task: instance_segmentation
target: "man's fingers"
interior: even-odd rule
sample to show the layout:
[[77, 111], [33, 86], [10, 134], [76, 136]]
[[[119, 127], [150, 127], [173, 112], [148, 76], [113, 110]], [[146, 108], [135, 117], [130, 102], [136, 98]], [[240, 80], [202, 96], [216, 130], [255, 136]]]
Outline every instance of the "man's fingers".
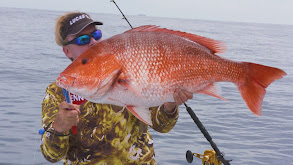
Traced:
[[75, 122], [75, 124], [76, 126], [79, 122], [79, 118], [77, 118]]
[[182, 102], [179, 92], [180, 94], [180, 89], [176, 89], [174, 92], [173, 96], [175, 101], [177, 105], [180, 105], [184, 102]]
[[69, 118], [74, 118], [79, 115], [79, 112], [76, 110], [72, 110], [65, 112], [65, 116]]
[[80, 114], [80, 110], [79, 109], [80, 106], [75, 104], [64, 102], [63, 101], [60, 105], [59, 111], [60, 110], [73, 110], [77, 111], [78, 114]]
[[70, 103], [68, 103], [64, 101], [64, 102], [61, 103], [60, 106], [61, 109], [79, 109], [79, 105], [74, 104]]
[[179, 91], [179, 95], [181, 99], [182, 103], [187, 101], [188, 99], [185, 93], [181, 90]]
[[193, 93], [185, 90], [183, 90], [179, 88], [175, 90], [173, 96], [175, 101], [177, 105], [182, 105], [184, 101], [185, 102], [188, 101], [188, 100], [193, 98]]
[[79, 117], [77, 116], [69, 118], [68, 117], [67, 124], [70, 126], [74, 126], [78, 124], [79, 122]]
[[193, 97], [193, 93], [185, 90], [182, 90], [184, 94], [185, 94], [188, 99], [192, 99]]
[[80, 105], [73, 104], [75, 108], [73, 109], [76, 110], [78, 113], [79, 115], [81, 113], [79, 107], [80, 109]]
[[[66, 128], [68, 128], [64, 130], [67, 130], [71, 128], [71, 126], [74, 126], [78, 124], [79, 122], [79, 115], [78, 117], [77, 112], [74, 112], [77, 114], [73, 115], [69, 115], [70, 113], [63, 114], [63, 117], [60, 118], [60, 120], [57, 120], [58, 123], [58, 127]], [[56, 122], [56, 120], [54, 121]]]

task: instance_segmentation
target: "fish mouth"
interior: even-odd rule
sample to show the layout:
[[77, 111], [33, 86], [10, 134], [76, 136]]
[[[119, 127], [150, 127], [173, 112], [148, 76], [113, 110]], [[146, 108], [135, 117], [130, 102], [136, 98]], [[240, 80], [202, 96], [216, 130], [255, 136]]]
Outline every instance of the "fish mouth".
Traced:
[[97, 90], [94, 95], [96, 96], [94, 97], [101, 98], [107, 94], [110, 90], [114, 84], [117, 80], [119, 75], [120, 75], [121, 71], [121, 69], [116, 69], [118, 70], [114, 70], [108, 77], [107, 75], [107, 78], [103, 80]]
[[74, 85], [75, 78], [68, 76], [60, 75], [57, 79], [57, 83], [56, 81], [57, 86], [67, 89], [69, 87], [70, 87]]

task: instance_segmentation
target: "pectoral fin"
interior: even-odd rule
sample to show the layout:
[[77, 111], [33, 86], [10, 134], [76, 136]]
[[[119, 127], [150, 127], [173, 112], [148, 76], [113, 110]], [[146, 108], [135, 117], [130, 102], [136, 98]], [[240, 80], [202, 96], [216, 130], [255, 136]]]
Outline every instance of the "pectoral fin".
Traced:
[[139, 107], [127, 106], [127, 109], [137, 118], [146, 124], [152, 126], [151, 115], [149, 108], [145, 107]]
[[119, 78], [118, 83], [126, 88], [132, 92], [136, 95], [140, 97], [142, 97], [142, 88], [138, 86], [134, 85], [134, 83], [128, 78]]

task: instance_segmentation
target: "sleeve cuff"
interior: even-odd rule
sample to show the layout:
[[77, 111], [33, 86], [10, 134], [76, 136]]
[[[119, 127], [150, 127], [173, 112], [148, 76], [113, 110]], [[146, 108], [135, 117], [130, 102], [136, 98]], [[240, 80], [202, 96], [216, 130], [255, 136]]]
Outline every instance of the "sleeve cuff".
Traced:
[[173, 119], [177, 117], [178, 115], [178, 106], [176, 106], [174, 110], [172, 111], [174, 112], [169, 113], [171, 112], [167, 112], [165, 105], [161, 106], [163, 107], [164, 112], [169, 119]]

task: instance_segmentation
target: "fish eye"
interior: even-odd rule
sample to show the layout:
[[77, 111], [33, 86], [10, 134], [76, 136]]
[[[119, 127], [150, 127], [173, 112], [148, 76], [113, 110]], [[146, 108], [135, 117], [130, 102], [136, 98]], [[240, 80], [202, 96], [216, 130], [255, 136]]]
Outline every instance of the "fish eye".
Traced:
[[86, 64], [88, 62], [88, 58], [83, 58], [85, 59], [82, 59], [81, 63], [84, 64]]

